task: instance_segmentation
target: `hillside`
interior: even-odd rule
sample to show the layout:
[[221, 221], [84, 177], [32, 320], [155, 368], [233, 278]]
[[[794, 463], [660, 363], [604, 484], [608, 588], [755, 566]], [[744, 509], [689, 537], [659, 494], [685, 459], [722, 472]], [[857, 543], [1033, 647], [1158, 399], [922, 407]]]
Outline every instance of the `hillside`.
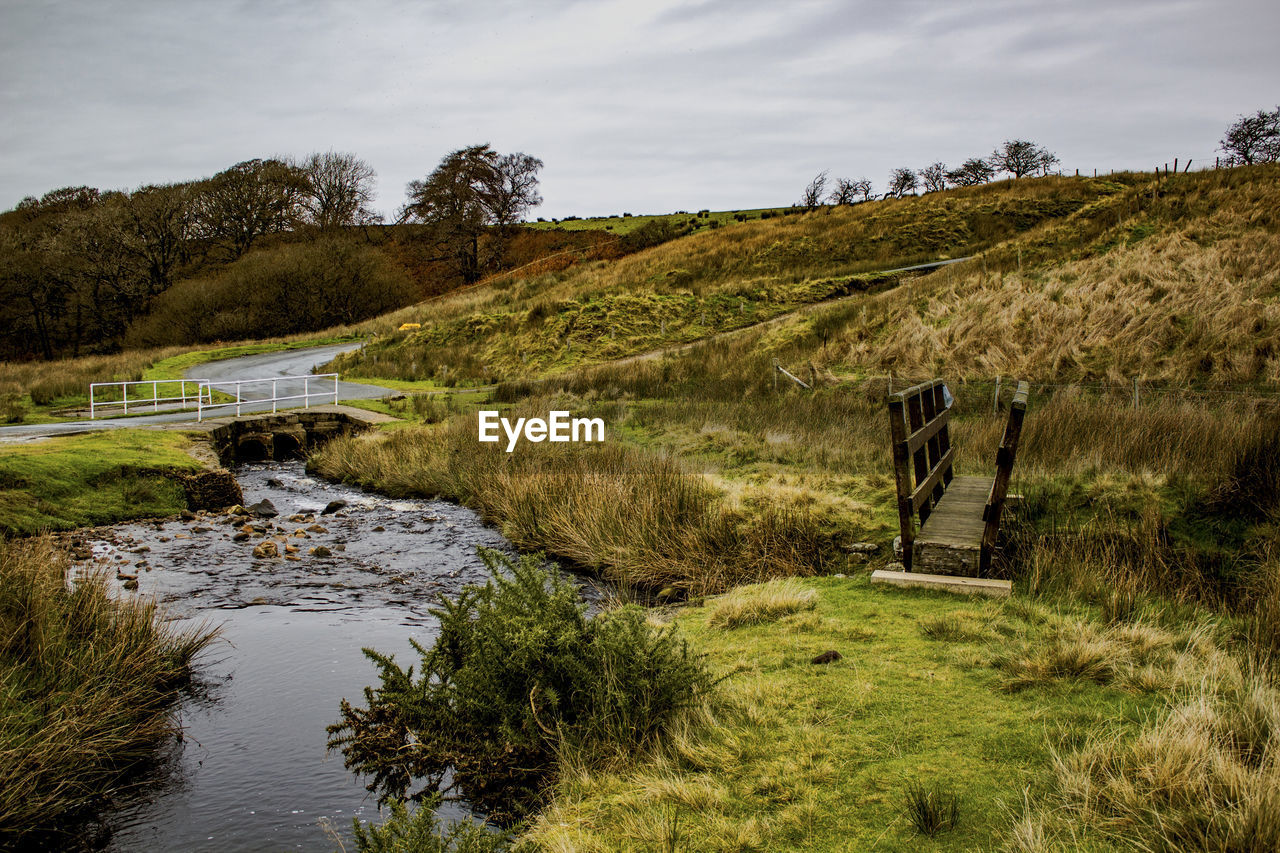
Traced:
[[806, 304], [894, 287], [900, 278], [876, 274], [880, 271], [992, 250], [1014, 237], [1085, 211], [1108, 210], [1111, 198], [1126, 197], [1135, 178], [1105, 179], [1052, 178], [1006, 182], [912, 198], [822, 209], [800, 215], [759, 219], [702, 231], [614, 261], [585, 264], [555, 273], [497, 279], [491, 284], [402, 311], [367, 327], [389, 333], [404, 321], [423, 325], [411, 334], [386, 334], [359, 355], [341, 362], [340, 369], [359, 376], [479, 382], [538, 375], [690, 341], [751, 325]]

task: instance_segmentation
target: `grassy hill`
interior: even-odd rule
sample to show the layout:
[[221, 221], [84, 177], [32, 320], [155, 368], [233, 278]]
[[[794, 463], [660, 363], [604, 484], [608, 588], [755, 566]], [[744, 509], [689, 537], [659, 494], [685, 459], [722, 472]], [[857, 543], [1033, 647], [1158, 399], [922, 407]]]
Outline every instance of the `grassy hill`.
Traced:
[[551, 274], [500, 278], [486, 285], [398, 312], [366, 327], [387, 333], [406, 321], [423, 327], [411, 333], [384, 334], [365, 351], [336, 365], [345, 372], [360, 376], [468, 382], [535, 376], [696, 340], [751, 325], [811, 303], [894, 287], [902, 278], [876, 274], [880, 271], [991, 250], [1012, 238], [1083, 211], [1108, 209], [1108, 200], [1128, 193], [1125, 180], [1053, 178], [1000, 184], [753, 221], [700, 232], [614, 261], [589, 263]]
[[[1164, 850], [1272, 850], [1280, 841], [1276, 815], [1280, 652], [1280, 413], [1275, 402], [1280, 285], [1280, 166], [1168, 176], [1028, 180], [712, 228], [615, 261], [499, 280], [370, 322], [380, 337], [343, 371], [439, 383], [500, 380], [491, 401], [522, 417], [562, 408], [607, 422], [605, 447], [524, 444], [511, 453], [477, 442], [474, 413], [424, 397], [398, 404], [414, 424], [373, 439], [336, 439], [311, 461], [318, 472], [396, 494], [443, 495], [472, 505], [514, 541], [663, 601], [689, 600], [672, 618], [727, 679], [719, 701], [640, 754], [561, 768], [547, 805], [526, 832], [551, 850], [834, 850], [857, 849]], [[1015, 581], [1015, 599], [1007, 608], [870, 588], [865, 572], [889, 562], [897, 512], [883, 398], [889, 383], [942, 374], [956, 397], [952, 426], [960, 474], [989, 474], [1004, 418], [992, 410], [996, 375], [1036, 380], [1013, 485], [1022, 496], [997, 571]], [[910, 791], [956, 798], [958, 824], [926, 837]], [[977, 257], [918, 278], [876, 274], [880, 270], [969, 253]], [[803, 581], [786, 616], [769, 577], [849, 575]], [[715, 612], [740, 597], [758, 623], [717, 629]], [[776, 379], [775, 358], [811, 383], [812, 391]], [[808, 663], [824, 648], [846, 656], [830, 673]], [[847, 547], [861, 540], [879, 546], [871, 558]]]

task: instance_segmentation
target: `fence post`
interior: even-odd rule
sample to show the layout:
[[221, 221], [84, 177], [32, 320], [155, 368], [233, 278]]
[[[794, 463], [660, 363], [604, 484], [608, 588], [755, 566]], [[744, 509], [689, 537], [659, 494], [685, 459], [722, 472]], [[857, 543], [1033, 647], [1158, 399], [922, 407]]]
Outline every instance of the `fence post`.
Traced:
[[338, 374], [336, 372], [333, 377], [334, 383], [334, 405], [337, 406], [339, 402]]
[[993, 398], [993, 412], [999, 413], [999, 397], [1001, 382], [1001, 376], [998, 375], [995, 382], [995, 388]]
[[1133, 404], [1135, 411], [1139, 406], [1139, 382], [1138, 377], [1135, 376], [1133, 380]]
[[241, 414], [241, 385], [240, 381], [237, 381], [235, 390], [236, 400], [236, 415], [238, 418]]
[[95, 395], [96, 389], [94, 384], [91, 384], [90, 388], [91, 398], [91, 415], [90, 413], [91, 420], [95, 418]]
[[272, 412], [274, 415], [277, 411], [278, 400], [277, 399], [278, 395], [277, 390], [277, 379], [272, 379]]
[[125, 383], [121, 383], [123, 403], [123, 411], [126, 416], [128, 413], [128, 385]]

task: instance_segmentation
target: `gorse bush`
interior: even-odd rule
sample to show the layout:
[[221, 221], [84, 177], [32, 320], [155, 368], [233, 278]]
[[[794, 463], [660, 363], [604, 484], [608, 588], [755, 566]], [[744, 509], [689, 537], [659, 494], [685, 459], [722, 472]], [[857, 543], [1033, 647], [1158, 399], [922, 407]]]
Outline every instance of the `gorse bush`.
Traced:
[[383, 801], [407, 797], [415, 800], [455, 790], [495, 820], [516, 819], [537, 804], [564, 754], [589, 761], [617, 750], [643, 748], [684, 710], [696, 704], [714, 684], [709, 672], [671, 628], [652, 628], [639, 608], [630, 606], [589, 617], [573, 586], [534, 557], [511, 558], [497, 551], [479, 550], [493, 577], [484, 587], [467, 587], [455, 602], [446, 600], [433, 612], [440, 621], [440, 634], [430, 650], [414, 644], [421, 657], [420, 673], [400, 667], [391, 657], [365, 650], [379, 668], [380, 685], [365, 689], [365, 708], [342, 701], [340, 722], [329, 727], [330, 749], [341, 749], [347, 768], [372, 778], [367, 787]]
[[403, 801], [398, 800], [391, 803], [389, 817], [380, 825], [363, 826], [358, 818], [353, 819], [355, 848], [358, 853], [500, 853], [509, 849], [509, 837], [505, 834], [491, 831], [470, 820], [460, 821], [447, 828], [441, 826], [435, 814], [437, 799], [429, 799], [411, 813]]

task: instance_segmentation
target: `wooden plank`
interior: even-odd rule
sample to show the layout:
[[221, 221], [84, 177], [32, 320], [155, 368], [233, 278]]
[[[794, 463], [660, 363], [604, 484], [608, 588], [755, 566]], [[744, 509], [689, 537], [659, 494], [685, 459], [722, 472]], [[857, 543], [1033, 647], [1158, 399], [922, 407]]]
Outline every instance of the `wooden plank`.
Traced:
[[[948, 426], [950, 415], [949, 409], [939, 413], [934, 420], [910, 435], [907, 441], [908, 452], [914, 453], [922, 447], [926, 442]], [[949, 448], [949, 438], [946, 446]]]
[[[930, 511], [935, 507], [927, 501], [935, 486], [940, 485], [943, 477], [952, 464], [954, 457], [954, 448], [951, 448], [923, 482], [919, 482], [911, 496], [912, 506], [922, 511], [927, 506]], [[927, 519], [929, 513], [925, 513], [921, 520], [923, 524]]]
[[883, 570], [877, 570], [872, 573], [871, 582], [897, 586], [907, 588], [913, 587], [939, 589], [964, 594], [974, 594], [995, 597], [1009, 597], [1012, 588], [1011, 581], [969, 577], [936, 575], [914, 572], [903, 572]]
[[890, 394], [890, 399], [905, 403], [908, 397], [919, 395], [927, 391], [931, 391], [935, 386], [940, 384], [944, 381], [940, 379], [933, 379]]
[[997, 454], [997, 466], [986, 506], [983, 511], [985, 523], [979, 572], [984, 576], [989, 570], [991, 557], [996, 545], [1002, 511], [1016, 456], [1030, 388], [1026, 381], [1020, 381], [1011, 404], [1005, 432]]
[[920, 530], [916, 541], [939, 545], [951, 545], [965, 547], [980, 547], [985, 526], [983, 514], [990, 481], [986, 477], [955, 477], [927, 523]]

